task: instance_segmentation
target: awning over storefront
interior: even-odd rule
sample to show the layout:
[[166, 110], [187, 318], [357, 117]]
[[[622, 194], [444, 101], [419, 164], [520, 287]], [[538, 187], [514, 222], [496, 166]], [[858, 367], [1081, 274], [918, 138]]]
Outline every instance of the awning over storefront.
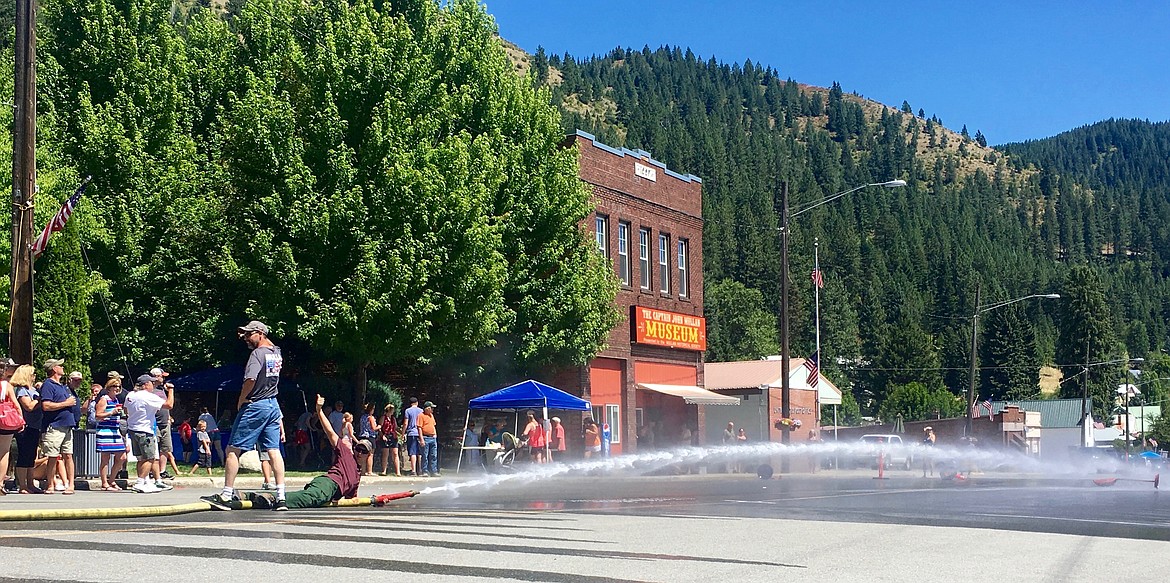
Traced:
[[739, 397], [721, 395], [697, 386], [671, 385], [659, 384], [637, 383], [638, 388], [672, 396], [683, 398], [685, 403], [697, 405], [740, 405]]

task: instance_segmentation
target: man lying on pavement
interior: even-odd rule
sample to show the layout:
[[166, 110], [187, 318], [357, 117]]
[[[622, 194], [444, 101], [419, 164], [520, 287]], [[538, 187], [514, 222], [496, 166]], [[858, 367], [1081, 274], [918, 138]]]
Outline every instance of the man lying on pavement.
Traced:
[[[332, 463], [325, 475], [316, 477], [307, 484], [303, 490], [287, 493], [285, 501], [288, 509], [322, 507], [332, 502], [343, 499], [356, 498], [360, 479], [353, 445], [349, 437], [338, 437], [322, 410], [325, 401], [324, 397], [317, 395], [315, 410], [322, 430], [333, 447], [333, 456]], [[273, 499], [262, 493], [249, 492], [245, 497], [252, 502], [254, 508], [274, 508]], [[218, 503], [202, 498], [214, 507], [221, 510], [232, 510], [230, 504]]]

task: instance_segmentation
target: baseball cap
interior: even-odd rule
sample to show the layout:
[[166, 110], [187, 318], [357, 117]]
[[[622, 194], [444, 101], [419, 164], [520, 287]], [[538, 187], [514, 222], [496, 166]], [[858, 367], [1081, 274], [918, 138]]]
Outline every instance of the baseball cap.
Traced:
[[65, 361], [61, 359], [47, 359], [44, 363], [44, 368], [47, 370], [57, 366], [62, 366]]
[[158, 367], [156, 367], [151, 369], [149, 374], [155, 377], [164, 377], [169, 376], [169, 373]]
[[73, 371], [69, 374], [68, 378], [71, 380], [77, 379], [78, 380], [82, 379], [83, 377], [82, 373], [78, 371]]
[[137, 377], [136, 382], [136, 386], [140, 386], [144, 385], [148, 383], [153, 383], [155, 379], [154, 377], [148, 374], [144, 374]]
[[432, 402], [428, 400], [423, 404], [423, 408], [434, 408], [435, 406]]
[[258, 332], [267, 336], [269, 331], [268, 327], [264, 323], [254, 320], [249, 322], [245, 325], [238, 328], [238, 332]]
[[107, 375], [108, 379], [120, 379], [126, 378], [118, 372], [116, 371], [109, 371]]
[[555, 417], [555, 416], [551, 418], [551, 421], [560, 423], [561, 421], [559, 417]]

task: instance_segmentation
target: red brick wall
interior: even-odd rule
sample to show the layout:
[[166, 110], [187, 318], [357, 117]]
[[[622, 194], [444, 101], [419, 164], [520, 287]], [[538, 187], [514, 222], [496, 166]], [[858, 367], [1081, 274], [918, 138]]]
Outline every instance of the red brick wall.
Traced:
[[[622, 407], [622, 428], [611, 428], [613, 432], [621, 431], [621, 452], [635, 451], [636, 418], [633, 411], [638, 399], [633, 371], [635, 362], [685, 365], [694, 369], [693, 377], [701, 387], [703, 381], [702, 352], [632, 344], [629, 318], [631, 306], [642, 306], [695, 316], [703, 316], [702, 183], [697, 177], [683, 174], [672, 175], [645, 152], [611, 148], [596, 142], [589, 134], [579, 133], [566, 139], [565, 146], [579, 149], [580, 178], [590, 185], [597, 212], [584, 219], [582, 228], [594, 234], [596, 214], [607, 216], [609, 258], [617, 272], [619, 222], [630, 224], [629, 253], [631, 265], [630, 285], [619, 288], [615, 303], [624, 317], [608, 336], [608, 347], [598, 357], [622, 360], [626, 372], [620, 396]], [[639, 260], [639, 231], [642, 227], [650, 229], [650, 290], [642, 290]], [[670, 294], [659, 292], [658, 237], [660, 233], [669, 235], [668, 266], [670, 277]], [[689, 241], [688, 296], [680, 299], [677, 263], [677, 243], [681, 238]], [[578, 376], [580, 383], [561, 387], [587, 397], [591, 395], [589, 365], [585, 365]], [[635, 163], [655, 169], [656, 181], [635, 175]], [[572, 375], [560, 373], [559, 378], [571, 383]], [[701, 429], [703, 417], [700, 409], [695, 416]], [[613, 395], [607, 395], [604, 402], [612, 402]]]

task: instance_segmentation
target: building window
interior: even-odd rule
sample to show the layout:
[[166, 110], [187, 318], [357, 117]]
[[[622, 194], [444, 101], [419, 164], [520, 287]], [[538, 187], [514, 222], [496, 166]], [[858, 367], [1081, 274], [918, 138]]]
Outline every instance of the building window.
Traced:
[[605, 422], [604, 413], [604, 405], [593, 405], [592, 408], [592, 419], [598, 423], [598, 432], [602, 431], [600, 425]]
[[618, 404], [606, 404], [606, 421], [609, 425], [611, 433], [610, 444], [618, 444], [621, 442], [620, 437], [620, 409]]
[[595, 223], [596, 225], [596, 238], [598, 249], [602, 256], [608, 258], [608, 228], [607, 217], [601, 215], [597, 215]]
[[631, 263], [629, 249], [629, 240], [630, 224], [619, 221], [619, 231], [618, 236], [619, 276], [622, 284], [629, 287], [631, 280]]
[[689, 264], [689, 258], [688, 241], [681, 238], [678, 242], [678, 262], [679, 284], [679, 297], [686, 298], [689, 294], [688, 276]]
[[658, 260], [659, 266], [660, 291], [665, 294], [670, 293], [670, 277], [669, 264], [668, 260], [669, 254], [669, 236], [664, 234], [660, 234], [658, 242], [659, 246]]
[[651, 286], [650, 259], [649, 260], [650, 250], [650, 243], [651, 233], [649, 229], [643, 228], [639, 231], [640, 240], [639, 241], [639, 257], [640, 283], [641, 289], [649, 290]]

